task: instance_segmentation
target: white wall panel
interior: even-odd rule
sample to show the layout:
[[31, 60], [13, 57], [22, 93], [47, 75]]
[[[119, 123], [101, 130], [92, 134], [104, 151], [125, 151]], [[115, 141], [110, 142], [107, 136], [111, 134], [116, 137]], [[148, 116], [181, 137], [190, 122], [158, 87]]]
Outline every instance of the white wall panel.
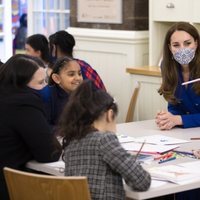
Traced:
[[148, 61], [148, 31], [125, 31], [103, 30], [92, 29], [74, 28], [70, 28], [66, 30], [75, 36], [76, 42], [74, 57], [82, 59], [88, 62], [98, 73], [101, 77], [109, 93], [115, 97], [118, 104], [119, 108], [118, 122], [124, 122], [130, 99], [134, 86], [131, 79], [130, 75], [126, 71], [126, 67], [136, 67], [140, 66], [147, 65]]

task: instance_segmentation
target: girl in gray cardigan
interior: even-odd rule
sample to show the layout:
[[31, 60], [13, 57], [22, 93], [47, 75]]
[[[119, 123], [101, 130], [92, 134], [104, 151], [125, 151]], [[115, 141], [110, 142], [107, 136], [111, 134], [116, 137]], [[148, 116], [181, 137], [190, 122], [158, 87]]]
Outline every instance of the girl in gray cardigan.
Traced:
[[69, 99], [69, 101], [64, 110], [59, 125], [59, 134], [64, 137], [63, 141], [65, 168], [65, 176], [87, 176], [89, 184], [92, 199], [100, 200], [117, 199], [121, 200], [125, 199], [125, 193], [122, 178], [133, 190], [142, 191], [146, 191], [150, 186], [151, 178], [148, 172], [144, 170], [140, 164], [136, 161], [134, 156], [129, 154], [120, 144], [116, 135], [115, 136], [116, 128], [116, 117], [118, 110], [113, 98], [106, 92], [102, 90], [96, 90], [92, 82], [87, 80], [82, 83], [72, 94]]

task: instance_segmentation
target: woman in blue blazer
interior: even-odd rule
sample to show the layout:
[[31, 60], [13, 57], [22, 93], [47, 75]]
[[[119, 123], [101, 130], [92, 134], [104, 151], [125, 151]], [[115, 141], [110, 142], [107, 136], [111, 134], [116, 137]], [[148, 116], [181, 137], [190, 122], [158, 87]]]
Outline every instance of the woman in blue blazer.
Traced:
[[184, 22], [178, 22], [173, 25], [168, 31], [165, 38], [163, 52], [163, 58], [161, 68], [162, 79], [162, 83], [160, 88], [158, 92], [165, 98], [168, 103], [168, 111], [162, 111], [157, 114], [156, 118], [156, 122], [159, 128], [163, 130], [168, 130], [176, 126], [179, 126], [185, 128], [196, 127], [200, 126], [200, 83], [196, 82], [191, 84], [182, 85], [183, 82], [186, 82], [200, 77], [200, 43], [199, 34], [196, 28], [192, 25], [188, 23]]

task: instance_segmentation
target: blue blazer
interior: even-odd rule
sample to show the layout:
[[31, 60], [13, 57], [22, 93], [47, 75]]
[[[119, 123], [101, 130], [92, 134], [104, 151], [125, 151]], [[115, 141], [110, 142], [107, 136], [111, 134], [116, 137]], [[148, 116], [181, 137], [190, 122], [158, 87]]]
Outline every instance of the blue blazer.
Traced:
[[183, 128], [198, 127], [200, 126], [200, 95], [197, 95], [192, 88], [192, 85], [194, 84], [188, 84], [187, 87], [181, 85], [184, 81], [183, 82], [183, 77], [180, 69], [179, 67], [178, 74], [178, 84], [175, 93], [175, 97], [180, 101], [177, 105], [173, 105], [169, 103], [168, 104], [168, 111], [173, 114], [176, 115], [181, 115], [183, 123]]

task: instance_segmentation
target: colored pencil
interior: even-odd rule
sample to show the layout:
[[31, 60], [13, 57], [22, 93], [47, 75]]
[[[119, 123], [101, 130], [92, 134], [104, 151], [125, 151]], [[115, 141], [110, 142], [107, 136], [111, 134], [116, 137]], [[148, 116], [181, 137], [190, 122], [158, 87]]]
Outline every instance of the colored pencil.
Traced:
[[161, 164], [166, 162], [171, 161], [176, 159], [175, 155], [174, 157], [171, 157], [167, 159], [159, 161], [158, 163]]
[[190, 138], [190, 140], [200, 140], [200, 138], [198, 137], [193, 137], [195, 138]]
[[144, 141], [141, 146], [135, 157], [135, 161], [136, 161], [139, 155], [140, 154], [145, 143], [145, 141]]

